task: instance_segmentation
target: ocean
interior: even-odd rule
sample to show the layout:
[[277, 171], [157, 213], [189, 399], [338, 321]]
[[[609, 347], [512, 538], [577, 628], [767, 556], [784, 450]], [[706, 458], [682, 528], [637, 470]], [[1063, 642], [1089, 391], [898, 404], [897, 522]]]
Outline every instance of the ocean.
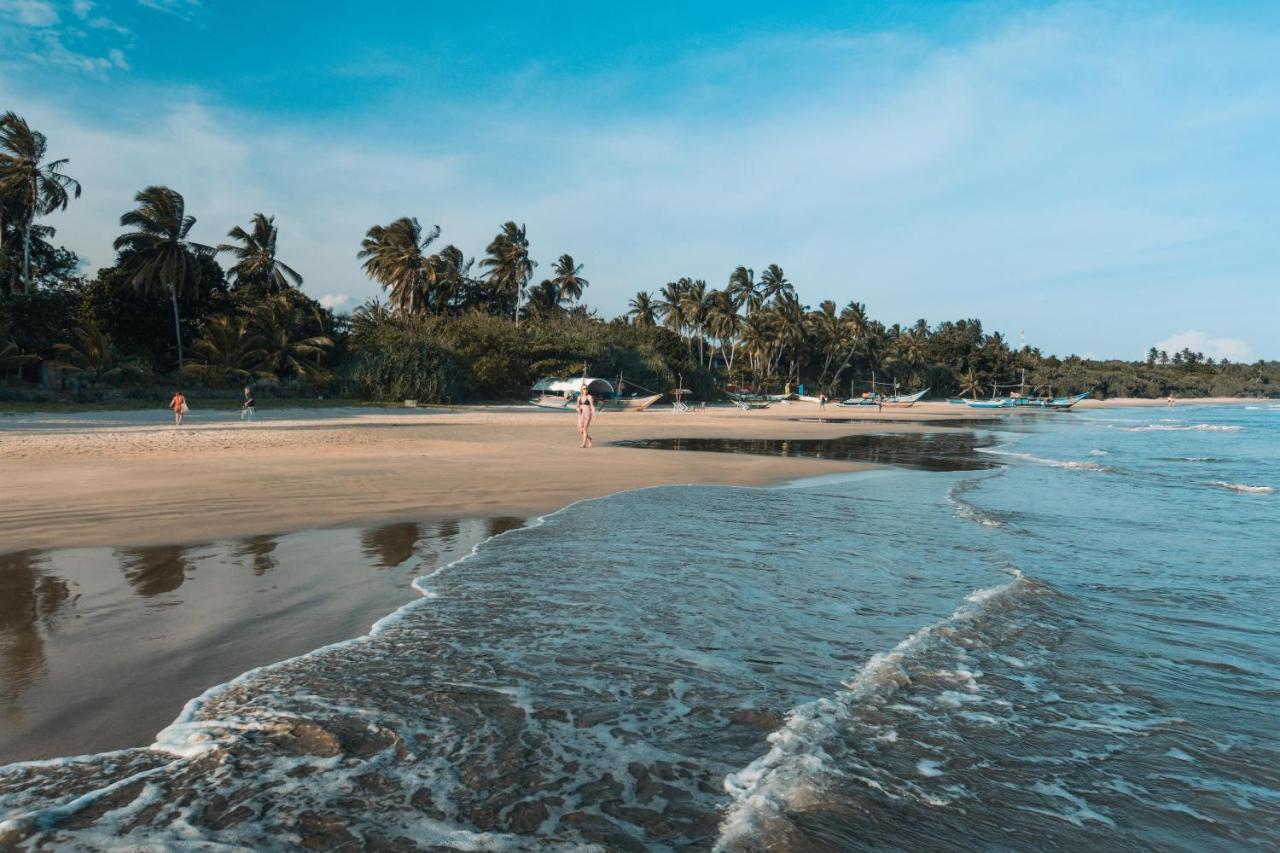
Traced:
[[[1096, 410], [1009, 418], [964, 441], [925, 442], [959, 463], [890, 468], [763, 489], [687, 486], [639, 490], [579, 503], [485, 542], [469, 555], [415, 581], [423, 597], [379, 621], [370, 634], [242, 675], [193, 699], [153, 747], [0, 767], [0, 846], [93, 848], [582, 850], [1232, 850], [1280, 848], [1280, 580], [1276, 558], [1280, 516], [1280, 406], [1264, 401], [1248, 406]], [[778, 453], [776, 447], [699, 448]]]

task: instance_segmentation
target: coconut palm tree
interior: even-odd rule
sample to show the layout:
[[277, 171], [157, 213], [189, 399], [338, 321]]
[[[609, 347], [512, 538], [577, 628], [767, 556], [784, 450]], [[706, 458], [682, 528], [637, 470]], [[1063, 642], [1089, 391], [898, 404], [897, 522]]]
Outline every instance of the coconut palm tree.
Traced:
[[684, 317], [692, 333], [698, 337], [699, 363], [703, 361], [705, 354], [706, 323], [708, 304], [706, 282], [702, 280], [690, 280], [686, 278], [681, 280], [681, 306]]
[[658, 302], [654, 306], [663, 326], [683, 338], [687, 320], [684, 310], [684, 287], [690, 281], [686, 277], [674, 282], [669, 282], [660, 290]]
[[168, 292], [173, 308], [179, 372], [182, 366], [183, 356], [178, 299], [196, 295], [201, 283], [198, 256], [212, 257], [216, 251], [211, 247], [187, 239], [196, 219], [185, 214], [185, 203], [181, 194], [167, 187], [151, 186], [134, 196], [139, 207], [122, 215], [120, 225], [136, 229], [119, 236], [114, 242], [114, 248], [121, 253], [121, 264], [129, 271], [129, 280], [137, 289], [154, 293]]
[[363, 267], [367, 275], [389, 292], [390, 302], [404, 314], [414, 314], [426, 307], [430, 289], [437, 283], [439, 271], [424, 250], [440, 235], [439, 225], [425, 231], [415, 218], [401, 217], [387, 226], [375, 225], [368, 230], [356, 258], [364, 260]]
[[[290, 377], [314, 381], [323, 380], [329, 376], [321, 364], [322, 359], [333, 346], [333, 339], [325, 333], [320, 317], [295, 304], [287, 292], [274, 296], [256, 306], [250, 316], [249, 327], [258, 338], [263, 355], [257, 368], [278, 377]], [[317, 327], [320, 334], [310, 334]]]
[[512, 309], [515, 322], [519, 326], [519, 307], [520, 295], [532, 275], [536, 264], [529, 257], [529, 243], [525, 226], [508, 220], [486, 249], [487, 255], [481, 262], [481, 266], [488, 270], [488, 279], [500, 292], [514, 297], [515, 303]]
[[[82, 188], [78, 181], [62, 173], [62, 168], [70, 161], [63, 159], [46, 162], [47, 140], [43, 133], [32, 130], [24, 119], [9, 111], [0, 117], [0, 196], [16, 209], [23, 234], [23, 292], [30, 292], [30, 249], [32, 228], [36, 218], [67, 207], [72, 196], [79, 198]], [[2, 239], [4, 222], [0, 219], [0, 239]], [[0, 244], [0, 255], [5, 254]], [[0, 206], [0, 217], [4, 207]]]
[[835, 362], [848, 347], [848, 329], [838, 311], [837, 304], [832, 300], [827, 300], [820, 303], [817, 310], [810, 312], [807, 319], [810, 333], [823, 360], [822, 368], [817, 385], [818, 389], [826, 389], [828, 377]]
[[230, 253], [235, 259], [235, 264], [229, 268], [228, 272], [237, 286], [252, 286], [268, 293], [276, 293], [292, 287], [301, 287], [303, 281], [302, 276], [289, 266], [277, 258], [277, 246], [278, 230], [274, 223], [274, 217], [256, 212], [251, 223], [251, 231], [247, 232], [239, 226], [234, 227], [227, 235], [239, 244], [220, 244], [217, 248], [218, 252]]
[[267, 378], [272, 374], [259, 368], [266, 358], [261, 337], [249, 328], [244, 321], [221, 314], [208, 318], [204, 324], [201, 336], [192, 343], [192, 354], [199, 360], [186, 364], [183, 374], [202, 380], [215, 387], [227, 382], [240, 383], [259, 377]]
[[110, 338], [92, 319], [73, 329], [74, 342], [70, 344], [59, 343], [53, 346], [62, 357], [50, 363], [51, 365], [68, 373], [84, 377], [92, 384], [117, 380], [129, 373], [138, 372], [138, 367], [133, 362], [120, 362]]
[[552, 284], [556, 287], [558, 296], [557, 302], [573, 302], [581, 299], [585, 288], [589, 285], [589, 281], [581, 276], [582, 265], [574, 263], [572, 256], [568, 254], [562, 254], [552, 267], [556, 277], [551, 279]]
[[754, 313], [762, 305], [763, 300], [756, 284], [754, 270], [739, 265], [731, 274], [726, 290], [734, 300], [737, 306], [746, 306], [748, 314]]
[[981, 390], [981, 384], [978, 375], [971, 366], [966, 372], [959, 377], [962, 394], [969, 395], [971, 399], [976, 399]]
[[864, 304], [851, 300], [841, 312], [841, 322], [845, 329], [845, 339], [847, 343], [847, 351], [842, 363], [831, 377], [831, 389], [837, 385], [843, 372], [850, 366], [854, 357], [861, 348], [868, 355], [866, 351], [869, 345], [872, 331]]
[[760, 288], [760, 297], [762, 301], [769, 301], [785, 295], [794, 295], [794, 288], [786, 278], [782, 268], [776, 264], [770, 264], [761, 275]]
[[737, 345], [737, 339], [742, 320], [741, 316], [738, 312], [738, 306], [732, 295], [726, 290], [715, 290], [709, 295], [706, 320], [707, 328], [712, 337], [717, 340], [721, 355], [725, 360], [726, 370], [732, 374]]
[[447, 313], [467, 285], [474, 259], [468, 259], [461, 250], [452, 245], [447, 245], [436, 255], [432, 256], [432, 262], [436, 269], [436, 284], [434, 302], [436, 313]]
[[651, 294], [646, 291], [640, 291], [629, 302], [627, 316], [638, 327], [650, 328], [657, 326], [657, 311]]
[[540, 284], [526, 288], [526, 303], [522, 311], [525, 317], [546, 319], [562, 312], [561, 303], [561, 293], [560, 289], [553, 280], [544, 280]]

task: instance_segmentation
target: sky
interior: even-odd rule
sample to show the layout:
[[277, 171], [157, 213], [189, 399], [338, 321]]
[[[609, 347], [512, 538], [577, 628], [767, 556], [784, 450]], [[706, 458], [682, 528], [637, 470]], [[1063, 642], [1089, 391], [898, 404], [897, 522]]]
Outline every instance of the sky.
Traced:
[[860, 301], [884, 323], [980, 317], [987, 328], [1058, 355], [1140, 358], [1152, 344], [1171, 351], [1187, 347], [1236, 361], [1280, 357], [1280, 4], [1103, 2], [735, 2], [606, 4], [384, 2], [377, 5], [197, 0], [0, 0], [0, 110], [13, 109], [49, 137], [50, 150], [84, 186], [83, 197], [46, 220], [92, 270], [111, 264], [119, 217], [145, 185], [164, 184], [184, 194], [199, 242], [216, 243], [259, 211], [277, 216], [281, 258], [305, 275], [305, 291], [342, 312], [379, 293], [355, 258], [366, 229], [406, 215], [442, 227], [442, 240], [477, 256], [507, 219], [526, 224], [539, 276], [565, 251], [585, 266], [588, 303], [611, 318], [637, 293], [686, 275], [720, 288], [736, 266], [782, 265], [804, 303]]

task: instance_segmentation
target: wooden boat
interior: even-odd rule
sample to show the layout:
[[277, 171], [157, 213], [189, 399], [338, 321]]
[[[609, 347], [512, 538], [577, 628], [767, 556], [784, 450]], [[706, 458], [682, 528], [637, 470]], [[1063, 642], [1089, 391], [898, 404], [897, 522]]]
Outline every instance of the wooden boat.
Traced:
[[640, 395], [618, 395], [611, 383], [599, 378], [584, 377], [571, 379], [544, 378], [533, 386], [533, 393], [530, 403], [537, 407], [559, 410], [574, 411], [581, 388], [585, 384], [595, 401], [596, 409], [606, 411], [643, 411], [659, 400], [662, 394]]
[[878, 393], [870, 393], [866, 396], [858, 398], [850, 398], [837, 404], [844, 407], [871, 406], [884, 406], [909, 408], [922, 399], [931, 389], [926, 388], [912, 394], [879, 395]]
[[1033, 408], [1063, 411], [1067, 410], [1088, 396], [1089, 391], [1069, 397], [1047, 398], [1032, 398], [1018, 397], [1012, 398], [1014, 408]]

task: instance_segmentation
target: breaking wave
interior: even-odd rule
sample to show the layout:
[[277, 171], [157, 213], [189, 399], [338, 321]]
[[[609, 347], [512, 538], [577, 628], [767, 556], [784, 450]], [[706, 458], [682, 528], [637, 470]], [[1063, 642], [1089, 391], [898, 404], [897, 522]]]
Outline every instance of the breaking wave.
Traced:
[[1241, 483], [1235, 483], [1223, 481], [1214, 481], [1208, 485], [1218, 488], [1228, 490], [1240, 493], [1259, 494], [1269, 494], [1275, 491], [1274, 487], [1263, 485], [1252, 485]]

